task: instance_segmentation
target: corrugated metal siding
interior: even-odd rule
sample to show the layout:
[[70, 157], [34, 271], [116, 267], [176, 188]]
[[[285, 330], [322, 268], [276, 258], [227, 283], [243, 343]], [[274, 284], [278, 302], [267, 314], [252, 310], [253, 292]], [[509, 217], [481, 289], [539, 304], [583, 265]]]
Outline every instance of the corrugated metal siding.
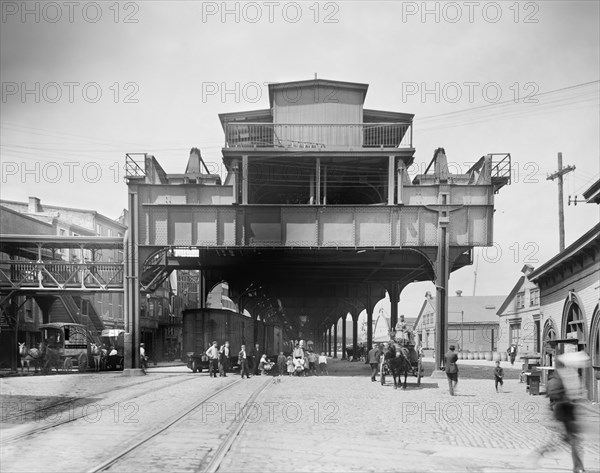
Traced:
[[[361, 124], [363, 116], [362, 92], [353, 90], [346, 90], [332, 87], [323, 86], [319, 87], [300, 87], [277, 91], [274, 96], [273, 119], [274, 124]], [[286, 136], [280, 136], [279, 139], [334, 145], [343, 138], [336, 135], [340, 130], [333, 128], [328, 130], [327, 136], [323, 136], [321, 131], [317, 137], [316, 131], [304, 130], [301, 136], [296, 136], [298, 129], [294, 135], [287, 136], [291, 131], [287, 132]], [[351, 141], [352, 145], [361, 146], [362, 134], [359, 130], [344, 130], [345, 133], [351, 132], [356, 135]]]

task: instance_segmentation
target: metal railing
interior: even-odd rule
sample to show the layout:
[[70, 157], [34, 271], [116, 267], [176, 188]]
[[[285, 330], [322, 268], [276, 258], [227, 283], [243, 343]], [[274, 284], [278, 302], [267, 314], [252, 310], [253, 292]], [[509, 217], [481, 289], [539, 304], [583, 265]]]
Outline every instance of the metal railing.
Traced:
[[508, 153], [492, 153], [492, 157], [491, 178], [494, 185], [494, 191], [496, 192], [505, 185], [510, 185], [511, 181], [511, 155]]
[[335, 124], [284, 124], [262, 123], [240, 123], [230, 122], [225, 124], [225, 148], [243, 147], [248, 148], [308, 148], [312, 149], [343, 148], [412, 148], [412, 123], [407, 122], [389, 123]]
[[29, 262], [17, 262], [13, 260], [1, 260], [0, 265], [0, 287], [10, 287], [16, 289], [25, 288], [56, 289], [98, 289], [102, 290], [123, 288], [123, 263], [81, 263]]
[[[145, 153], [126, 153], [125, 174], [125, 178], [136, 177], [145, 177]], [[140, 160], [140, 156], [142, 157]]]

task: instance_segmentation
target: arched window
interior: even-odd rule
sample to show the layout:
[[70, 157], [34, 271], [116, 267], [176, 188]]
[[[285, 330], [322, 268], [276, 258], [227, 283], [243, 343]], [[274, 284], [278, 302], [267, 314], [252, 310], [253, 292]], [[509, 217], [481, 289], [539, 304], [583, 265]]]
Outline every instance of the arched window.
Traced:
[[555, 348], [551, 344], [547, 343], [552, 340], [556, 340], [556, 331], [552, 320], [547, 320], [544, 325], [543, 336], [543, 345], [542, 358], [544, 366], [553, 366], [553, 361], [555, 354]]
[[578, 341], [578, 350], [584, 350], [587, 344], [587, 333], [584, 315], [575, 292], [570, 292], [569, 297], [565, 305], [563, 313], [562, 334], [562, 338], [577, 339]]
[[[594, 380], [600, 380], [600, 306], [597, 305], [593, 314], [590, 332], [590, 343], [589, 352], [592, 364], [592, 368], [594, 372]], [[593, 389], [593, 399], [596, 403], [600, 401], [600, 383], [596, 382], [592, 385]]]

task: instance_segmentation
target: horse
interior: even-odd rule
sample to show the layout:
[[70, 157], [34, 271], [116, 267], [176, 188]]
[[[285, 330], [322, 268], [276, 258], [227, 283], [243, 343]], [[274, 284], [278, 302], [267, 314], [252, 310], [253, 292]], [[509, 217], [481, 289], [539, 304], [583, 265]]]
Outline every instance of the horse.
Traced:
[[[95, 371], [99, 371], [101, 367], [101, 364], [103, 356], [103, 352], [106, 352], [106, 350], [101, 348], [97, 345], [95, 343], [91, 343], [91, 352], [94, 359], [94, 367]], [[103, 359], [106, 359], [105, 355]]]
[[[31, 350], [27, 349], [25, 342], [21, 343], [18, 343], [18, 349], [20, 357], [21, 368], [22, 374], [24, 371], [24, 367], [26, 363], [27, 365], [28, 373], [30, 370], [30, 363], [34, 360], [30, 353]], [[36, 370], [37, 373], [37, 368], [34, 363]]]
[[46, 343], [40, 342], [38, 350], [39, 354], [38, 358], [40, 362], [41, 371], [45, 374], [49, 373], [52, 369], [53, 365], [58, 373], [61, 368], [60, 363], [60, 356], [58, 350], [50, 348]]
[[397, 389], [400, 381], [401, 374], [404, 374], [404, 381], [402, 389], [406, 389], [408, 373], [413, 370], [410, 360], [410, 353], [407, 347], [400, 346], [395, 346], [395, 356], [388, 361], [387, 363], [392, 375], [394, 382], [394, 389]]

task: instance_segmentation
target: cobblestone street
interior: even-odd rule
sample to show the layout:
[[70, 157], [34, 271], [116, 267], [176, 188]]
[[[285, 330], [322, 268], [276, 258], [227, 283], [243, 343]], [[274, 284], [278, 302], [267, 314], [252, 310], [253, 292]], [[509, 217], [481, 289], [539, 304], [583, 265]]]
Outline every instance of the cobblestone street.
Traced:
[[[269, 383], [263, 394], [245, 411], [235, 396], [207, 403], [195, 417], [195, 432], [178, 433], [175, 444], [195, 439], [211, 452], [225, 433], [219, 423], [235, 426], [244, 416], [246, 423], [222, 462], [221, 471], [571, 471], [570, 452], [562, 445], [534, 466], [528, 456], [533, 449], [558, 436], [545, 397], [528, 395], [517, 379], [507, 379], [503, 392], [496, 393], [491, 379], [460, 379], [456, 397], [448, 395], [445, 379], [425, 377], [418, 388], [414, 377], [409, 377], [407, 390], [394, 389], [390, 378], [384, 386], [370, 381], [368, 365], [330, 359], [328, 377], [284, 377], [278, 382]], [[89, 406], [108, 406], [133, 397], [137, 402], [135, 411], [124, 412], [117, 421], [112, 408], [104, 411], [101, 420], [95, 410], [88, 407], [88, 418], [78, 426], [51, 430], [33, 442], [22, 444], [17, 441], [2, 446], [3, 471], [31, 471], [43, 468], [48, 471], [77, 471], [93, 467], [110, 451], [182, 409], [191, 401], [226, 381], [209, 379], [206, 373], [194, 375], [182, 366], [152, 367], [144, 378], [124, 378], [118, 373], [10, 377], [2, 379], [2, 440], [43, 422], [50, 424], [58, 417], [50, 414], [13, 416], [36, 400], [39, 409], [60, 397], [85, 397]], [[596, 471], [600, 460], [597, 406], [586, 405], [580, 408], [585, 429], [584, 458], [588, 471]], [[252, 377], [241, 385], [242, 392], [256, 390], [266, 379], [262, 377]], [[159, 471], [164, 465], [157, 446], [150, 464], [150, 471]], [[77, 460], [74, 452], [63, 454], [74, 443], [85, 446], [86, 454]], [[198, 471], [197, 467], [181, 462], [181, 471]], [[125, 414], [134, 415], [136, 422], [124, 423]], [[126, 469], [136, 469], [136, 462], [129, 462]], [[194, 442], [188, 446], [193, 459]], [[52, 458], [60, 460], [48, 466]]]

